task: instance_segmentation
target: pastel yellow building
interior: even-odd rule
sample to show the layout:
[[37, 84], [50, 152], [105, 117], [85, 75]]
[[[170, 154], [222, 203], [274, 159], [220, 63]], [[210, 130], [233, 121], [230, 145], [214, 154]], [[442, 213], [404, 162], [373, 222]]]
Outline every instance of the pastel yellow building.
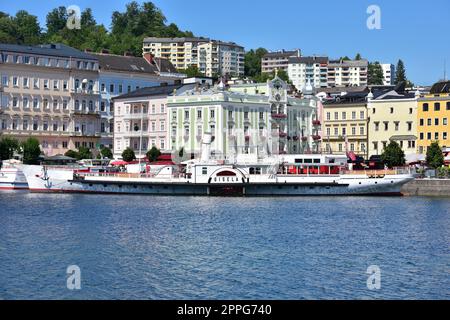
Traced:
[[397, 92], [393, 89], [380, 92], [376, 92], [375, 95], [370, 92], [367, 106], [369, 122], [368, 123], [369, 156], [374, 155], [381, 155], [384, 149], [391, 141], [395, 141], [400, 145], [406, 156], [410, 154], [415, 154], [417, 149], [417, 99], [420, 93], [411, 93]]
[[367, 157], [368, 146], [367, 125], [367, 91], [362, 92], [356, 92], [347, 94], [332, 101], [326, 101], [323, 105], [323, 124], [322, 151], [326, 153], [339, 154], [345, 154], [347, 150], [363, 157]]
[[419, 138], [418, 143], [418, 152], [424, 154], [432, 142], [438, 141], [441, 147], [450, 147], [450, 142], [449, 135], [450, 129], [448, 122], [450, 118], [450, 81], [445, 81], [434, 84], [429, 94], [420, 96], [418, 103], [418, 110], [417, 114], [418, 124], [418, 134]]

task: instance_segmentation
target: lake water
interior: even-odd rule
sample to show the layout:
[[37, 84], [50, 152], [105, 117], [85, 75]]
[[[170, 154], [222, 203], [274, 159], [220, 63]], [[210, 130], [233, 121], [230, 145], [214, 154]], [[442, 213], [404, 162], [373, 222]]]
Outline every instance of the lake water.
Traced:
[[[80, 195], [58, 194], [54, 195], [9, 192], [0, 194], [0, 299], [380, 299], [450, 299], [450, 198], [374, 198], [370, 197], [272, 198], [220, 198]], [[67, 269], [68, 265], [78, 265], [81, 271], [81, 290], [67, 289]], [[381, 271], [381, 289], [370, 291], [367, 286], [367, 267], [377, 265]]]

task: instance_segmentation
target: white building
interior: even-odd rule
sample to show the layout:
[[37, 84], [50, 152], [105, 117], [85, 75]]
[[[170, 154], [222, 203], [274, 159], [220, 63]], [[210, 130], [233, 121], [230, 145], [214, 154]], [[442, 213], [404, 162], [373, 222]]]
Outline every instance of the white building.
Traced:
[[287, 94], [287, 85], [277, 77], [267, 84], [267, 94], [251, 94], [226, 90], [224, 83], [208, 88], [207, 86], [183, 87], [168, 98], [169, 132], [168, 140], [170, 149], [177, 150], [183, 148], [188, 153], [197, 154], [201, 151], [202, 137], [205, 132], [209, 132], [215, 137], [211, 147], [214, 154], [229, 158], [239, 154], [254, 154], [263, 155], [269, 153], [300, 153], [314, 150], [320, 139], [313, 121], [317, 116], [316, 112], [317, 102], [316, 98], [302, 99], [292, 97]]
[[206, 38], [158, 38], [150, 37], [143, 40], [143, 53], [151, 53], [154, 57], [167, 59], [178, 69], [185, 69], [191, 66], [197, 66], [204, 75], [210, 77], [214, 75], [223, 75], [240, 76], [244, 75], [244, 48], [232, 42], [225, 42], [213, 40]]
[[300, 57], [301, 53], [300, 49], [290, 51], [282, 50], [279, 51], [269, 52], [262, 57], [261, 62], [261, 73], [268, 73], [275, 72], [275, 70], [282, 70], [287, 72], [288, 70], [289, 58], [294, 57]]
[[328, 84], [327, 82], [328, 62], [328, 57], [321, 57], [313, 56], [311, 57], [293, 57], [289, 58], [288, 70], [288, 74], [289, 78], [298, 90], [303, 90], [309, 82], [314, 88], [326, 88]]
[[209, 77], [216, 76], [224, 76], [226, 75], [235, 77], [244, 76], [244, 60], [245, 52], [243, 47], [231, 42], [224, 42], [212, 40], [211, 42], [205, 43], [199, 45], [199, 63], [198, 65], [200, 72]]
[[328, 66], [328, 86], [331, 87], [366, 86], [368, 82], [368, 61], [363, 59], [359, 60], [344, 60], [330, 60]]
[[381, 65], [383, 72], [384, 81], [383, 82], [384, 85], [393, 85], [395, 82], [395, 66], [392, 64], [381, 64]]

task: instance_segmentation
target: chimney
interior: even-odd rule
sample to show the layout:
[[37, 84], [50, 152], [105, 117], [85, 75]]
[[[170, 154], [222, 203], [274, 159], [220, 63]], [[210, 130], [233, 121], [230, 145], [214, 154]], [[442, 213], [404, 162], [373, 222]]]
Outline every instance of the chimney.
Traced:
[[108, 49], [103, 48], [101, 51], [102, 54], [109, 54], [110, 53]]
[[143, 55], [144, 58], [149, 64], [154, 65], [155, 65], [155, 61], [153, 55], [151, 53], [147, 52]]

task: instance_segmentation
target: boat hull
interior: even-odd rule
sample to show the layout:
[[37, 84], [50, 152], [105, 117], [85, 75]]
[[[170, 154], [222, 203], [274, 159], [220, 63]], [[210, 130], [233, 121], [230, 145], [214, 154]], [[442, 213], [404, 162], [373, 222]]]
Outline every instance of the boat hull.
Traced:
[[24, 190], [28, 189], [28, 184], [25, 176], [22, 171], [17, 168], [13, 167], [3, 167], [0, 171], [0, 190]]
[[124, 194], [190, 196], [328, 196], [351, 195], [401, 195], [401, 186], [414, 178], [405, 174], [388, 177], [369, 179], [357, 176], [342, 178], [331, 177], [327, 178], [309, 177], [295, 180], [288, 177], [282, 178], [269, 182], [213, 183], [193, 183], [185, 181], [148, 179], [119, 179], [104, 177], [78, 179], [74, 179], [72, 170], [54, 169], [48, 168], [45, 173], [41, 166], [27, 166], [23, 169], [27, 178], [30, 191], [35, 192], [91, 193], [98, 194]]

